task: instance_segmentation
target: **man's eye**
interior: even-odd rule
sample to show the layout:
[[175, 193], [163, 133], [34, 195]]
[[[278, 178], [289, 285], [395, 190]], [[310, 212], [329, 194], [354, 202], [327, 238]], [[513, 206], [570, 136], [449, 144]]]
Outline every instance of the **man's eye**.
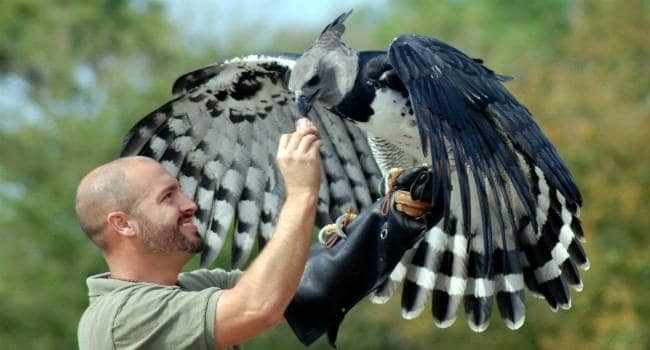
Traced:
[[163, 196], [163, 200], [164, 200], [168, 199], [172, 197], [172, 194], [173, 193], [169, 192], [167, 193]]

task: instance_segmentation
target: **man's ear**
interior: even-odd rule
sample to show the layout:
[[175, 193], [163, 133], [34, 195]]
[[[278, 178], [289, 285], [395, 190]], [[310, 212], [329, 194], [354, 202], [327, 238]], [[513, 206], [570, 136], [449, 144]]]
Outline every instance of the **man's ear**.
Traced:
[[110, 212], [107, 216], [107, 224], [114, 230], [119, 234], [125, 236], [135, 236], [136, 232], [134, 226], [133, 228], [134, 221], [128, 220], [127, 214], [121, 211], [116, 211], [114, 212]]

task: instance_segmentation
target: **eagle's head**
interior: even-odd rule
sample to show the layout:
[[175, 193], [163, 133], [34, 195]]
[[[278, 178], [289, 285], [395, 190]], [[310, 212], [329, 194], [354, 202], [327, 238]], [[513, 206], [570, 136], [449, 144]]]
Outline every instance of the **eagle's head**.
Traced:
[[340, 40], [345, 29], [343, 22], [350, 15], [351, 11], [341, 15], [326, 27], [316, 41], [296, 62], [292, 70], [288, 86], [295, 94], [297, 108], [301, 114], [306, 115], [310, 111], [313, 104], [317, 100], [327, 108], [331, 108], [341, 102], [346, 94], [352, 90], [358, 69], [358, 53]]

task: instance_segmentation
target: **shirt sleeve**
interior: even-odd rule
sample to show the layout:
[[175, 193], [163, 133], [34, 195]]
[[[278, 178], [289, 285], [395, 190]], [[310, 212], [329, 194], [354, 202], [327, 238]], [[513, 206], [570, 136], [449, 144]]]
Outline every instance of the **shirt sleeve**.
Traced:
[[210, 270], [206, 269], [201, 269], [189, 272], [179, 274], [177, 281], [178, 285], [185, 290], [199, 291], [206, 288], [215, 287], [226, 289], [232, 288], [237, 282], [243, 273], [241, 270], [233, 270], [228, 272], [219, 268]]
[[146, 285], [133, 289], [116, 315], [112, 328], [113, 344], [117, 348], [159, 349], [163, 348], [178, 349], [214, 349], [216, 342], [214, 326], [217, 302], [222, 290], [216, 287], [204, 289], [200, 291], [187, 291], [177, 287], [164, 287], [153, 285]]

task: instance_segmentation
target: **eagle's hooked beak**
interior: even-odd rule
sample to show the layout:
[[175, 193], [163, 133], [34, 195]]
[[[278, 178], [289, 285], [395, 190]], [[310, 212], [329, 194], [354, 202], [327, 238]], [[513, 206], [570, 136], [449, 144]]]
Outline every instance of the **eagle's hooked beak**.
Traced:
[[320, 90], [319, 88], [310, 94], [304, 94], [301, 92], [296, 92], [296, 104], [297, 108], [301, 115], [306, 116], [311, 109], [314, 101], [318, 94]]

